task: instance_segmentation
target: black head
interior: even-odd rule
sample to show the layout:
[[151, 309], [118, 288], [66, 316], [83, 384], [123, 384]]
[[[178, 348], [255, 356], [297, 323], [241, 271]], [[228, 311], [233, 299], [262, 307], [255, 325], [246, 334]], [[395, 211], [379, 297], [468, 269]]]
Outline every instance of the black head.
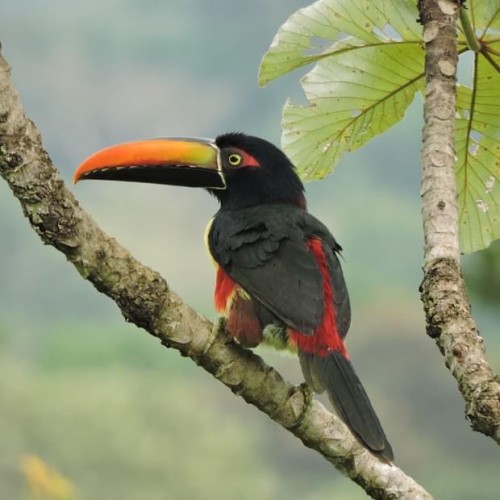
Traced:
[[215, 143], [219, 150], [221, 167], [226, 181], [226, 189], [208, 189], [211, 193], [219, 199], [222, 209], [235, 209], [264, 204], [281, 203], [287, 203], [305, 208], [304, 186], [297, 174], [294, 166], [285, 154], [273, 144], [263, 139], [241, 133], [227, 133], [217, 137]]
[[304, 187], [291, 162], [282, 151], [268, 141], [240, 133], [230, 133], [219, 136], [215, 141], [203, 139], [179, 138], [152, 139], [115, 145], [97, 152], [85, 160], [74, 173], [74, 182], [85, 179], [118, 180], [122, 181], [145, 182], [207, 188], [220, 201], [222, 210], [243, 208], [258, 205], [278, 203], [287, 203], [305, 208]]

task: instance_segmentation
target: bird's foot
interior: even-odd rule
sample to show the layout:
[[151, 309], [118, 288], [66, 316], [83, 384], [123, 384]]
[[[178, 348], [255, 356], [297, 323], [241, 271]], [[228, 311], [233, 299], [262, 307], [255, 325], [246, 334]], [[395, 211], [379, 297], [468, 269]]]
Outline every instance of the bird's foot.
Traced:
[[202, 353], [203, 356], [211, 348], [216, 338], [221, 334], [225, 333], [226, 329], [226, 318], [221, 316], [216, 318], [213, 323], [211, 332], [208, 338]]

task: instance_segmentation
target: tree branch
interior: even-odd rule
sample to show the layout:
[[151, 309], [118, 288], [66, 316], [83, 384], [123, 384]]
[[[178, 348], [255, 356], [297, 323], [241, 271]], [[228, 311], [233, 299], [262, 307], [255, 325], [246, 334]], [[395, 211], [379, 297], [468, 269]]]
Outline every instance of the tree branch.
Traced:
[[25, 215], [42, 240], [60, 250], [83, 277], [116, 302], [126, 319], [159, 338], [162, 344], [179, 350], [183, 356], [188, 356], [237, 394], [269, 416], [297, 437], [306, 445], [321, 454], [344, 474], [360, 485], [372, 498], [388, 498], [429, 499], [430, 495], [397, 467], [383, 463], [361, 446], [339, 418], [331, 414], [318, 402], [313, 400], [310, 391], [305, 385], [296, 387], [283, 380], [279, 373], [267, 365], [255, 354], [240, 347], [222, 331], [212, 332], [210, 323], [187, 305], [171, 290], [159, 274], [136, 261], [129, 252], [101, 230], [81, 208], [71, 192], [67, 189], [42, 146], [40, 136], [35, 126], [25, 115], [11, 79], [8, 65], [0, 55], [0, 173], [20, 202]]
[[421, 190], [425, 248], [424, 253], [424, 278], [420, 290], [426, 316], [428, 336], [434, 338], [445, 359], [446, 364], [458, 382], [459, 389], [466, 403], [466, 414], [472, 423], [473, 428], [500, 443], [500, 382], [486, 361], [483, 343], [471, 314], [471, 310], [460, 266], [458, 210], [455, 177], [454, 129], [456, 108], [456, 88], [457, 48], [456, 25], [459, 6], [458, 0], [421, 0], [419, 4], [426, 48], [426, 87], [422, 155], [422, 183]]

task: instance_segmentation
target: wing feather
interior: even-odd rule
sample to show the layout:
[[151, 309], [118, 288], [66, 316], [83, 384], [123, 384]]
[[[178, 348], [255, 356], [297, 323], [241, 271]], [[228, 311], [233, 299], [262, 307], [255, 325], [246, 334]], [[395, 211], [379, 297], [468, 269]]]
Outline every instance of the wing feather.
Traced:
[[[220, 264], [233, 280], [240, 284], [244, 289], [288, 326], [307, 335], [313, 333], [315, 328], [321, 323], [324, 313], [323, 283], [319, 267], [314, 256], [307, 245], [308, 238], [319, 237], [328, 250], [327, 254], [334, 290], [338, 287], [341, 307], [349, 306], [347, 292], [336, 253], [340, 248], [326, 227], [302, 209], [288, 206], [270, 205], [234, 211], [220, 212], [216, 215], [208, 237], [209, 249], [214, 259]], [[347, 320], [339, 332], [344, 336], [349, 325]]]

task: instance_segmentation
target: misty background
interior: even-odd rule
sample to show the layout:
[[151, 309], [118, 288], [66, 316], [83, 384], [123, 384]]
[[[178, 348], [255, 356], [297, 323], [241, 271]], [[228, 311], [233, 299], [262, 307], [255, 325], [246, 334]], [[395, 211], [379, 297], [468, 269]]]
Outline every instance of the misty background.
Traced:
[[[36, 454], [71, 480], [79, 499], [284, 499], [364, 499], [366, 494], [320, 457], [186, 359], [124, 321], [114, 303], [87, 284], [54, 248], [42, 246], [4, 182], [0, 184], [0, 499], [26, 499], [28, 492], [20, 465], [23, 455]], [[44, 144], [68, 184], [74, 170], [87, 155], [112, 143], [159, 136], [214, 136], [227, 131], [241, 131], [267, 138], [279, 145], [281, 109], [287, 97], [303, 103], [298, 71], [261, 89], [257, 85], [258, 64], [278, 28], [293, 11], [310, 3], [296, 0], [211, 1], [194, 0], [148, 1], [121, 0], [74, 2], [59, 0], [1, 0], [0, 41], [26, 111], [42, 133]], [[463, 402], [434, 342], [426, 336], [418, 288], [421, 279], [422, 237], [419, 202], [421, 100], [418, 96], [402, 123], [357, 152], [346, 156], [332, 176], [307, 186], [310, 211], [327, 224], [344, 249], [344, 269], [353, 305], [353, 322], [346, 344], [396, 453], [396, 463], [439, 499], [498, 499], [498, 448], [492, 440], [471, 431], [464, 417]], [[206, 222], [217, 209], [216, 201], [200, 189], [89, 181], [72, 187], [83, 208], [144, 263], [161, 272], [171, 287], [202, 314], [212, 319], [213, 268], [202, 241]], [[479, 293], [473, 296], [473, 310], [483, 336], [493, 370], [500, 370], [499, 303], [480, 300]], [[296, 384], [303, 381], [297, 359], [262, 349], [258, 353]], [[475, 276], [481, 256], [464, 258], [470, 274]]]

